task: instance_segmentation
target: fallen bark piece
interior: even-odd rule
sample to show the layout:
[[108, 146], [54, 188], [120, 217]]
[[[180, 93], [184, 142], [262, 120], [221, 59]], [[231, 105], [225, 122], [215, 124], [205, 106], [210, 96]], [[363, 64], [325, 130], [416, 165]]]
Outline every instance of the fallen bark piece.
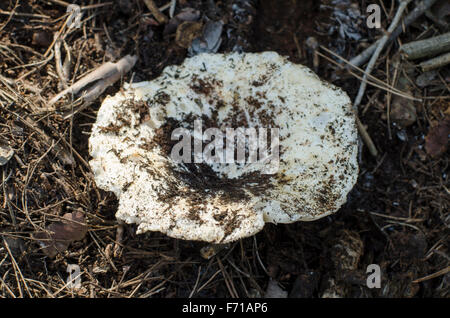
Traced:
[[[64, 96], [70, 94], [72, 95], [83, 94], [83, 98], [86, 103], [94, 101], [105, 89], [113, 84], [125, 74], [132, 69], [137, 60], [136, 56], [127, 55], [116, 63], [108, 62], [102, 65], [92, 72], [82, 78], [66, 89], [54, 96], [48, 103], [48, 107], [52, 106], [60, 99]], [[86, 91], [82, 91], [83, 88], [87, 88]]]
[[438, 73], [436, 70], [432, 70], [434, 71], [425, 72], [419, 75], [416, 79], [416, 84], [421, 88], [423, 88], [429, 86], [432, 82], [438, 75]]
[[430, 56], [434, 56], [441, 53], [450, 51], [450, 32], [434, 37], [423, 40], [415, 41], [405, 44], [401, 46], [400, 50], [405, 53], [408, 59], [412, 60], [426, 57]]
[[58, 254], [66, 250], [73, 241], [82, 240], [87, 232], [87, 228], [84, 215], [80, 210], [75, 212], [64, 214], [62, 221], [50, 224], [45, 232], [39, 232], [35, 234], [35, 238], [39, 241], [44, 253], [48, 256], [52, 258]]
[[281, 223], [316, 220], [337, 211], [346, 201], [348, 193], [355, 183], [358, 175], [357, 152], [357, 131], [350, 99], [341, 89], [321, 80], [307, 67], [294, 64], [274, 52], [257, 53], [200, 54], [186, 60], [181, 66], [167, 66], [160, 77], [150, 82], [134, 83], [113, 97], [106, 98], [99, 110], [89, 141], [90, 164], [98, 187], [115, 193], [120, 202], [116, 216], [119, 220], [139, 225], [136, 232], [159, 231], [176, 238], [221, 243], [226, 243], [253, 235], [261, 230], [266, 222]]

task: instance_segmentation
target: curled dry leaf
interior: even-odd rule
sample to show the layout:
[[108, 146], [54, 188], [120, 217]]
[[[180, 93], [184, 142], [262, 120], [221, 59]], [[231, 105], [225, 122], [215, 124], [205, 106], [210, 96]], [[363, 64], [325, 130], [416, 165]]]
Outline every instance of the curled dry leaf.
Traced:
[[193, 40], [192, 44], [189, 48], [189, 55], [192, 56], [202, 53], [216, 53], [218, 50], [222, 41], [221, 36], [223, 28], [224, 23], [221, 21], [208, 21], [203, 28], [202, 34], [198, 37]]
[[429, 155], [433, 157], [437, 157], [444, 153], [447, 150], [450, 131], [450, 107], [445, 112], [446, 116], [435, 126], [431, 127], [425, 139], [425, 147], [426, 151]]
[[47, 231], [43, 232], [39, 232], [35, 234], [35, 238], [38, 239], [41, 246], [45, 254], [50, 257], [54, 257], [59, 253], [65, 251], [72, 242], [83, 239], [87, 232], [87, 227], [85, 223], [85, 217], [82, 211], [77, 211], [64, 214], [62, 221], [52, 223], [47, 227]]
[[176, 32], [176, 36], [175, 40], [177, 44], [178, 45], [186, 49], [190, 47], [193, 40], [199, 36], [201, 35], [203, 26], [201, 22], [186, 21], [186, 22], [181, 23], [178, 27]]

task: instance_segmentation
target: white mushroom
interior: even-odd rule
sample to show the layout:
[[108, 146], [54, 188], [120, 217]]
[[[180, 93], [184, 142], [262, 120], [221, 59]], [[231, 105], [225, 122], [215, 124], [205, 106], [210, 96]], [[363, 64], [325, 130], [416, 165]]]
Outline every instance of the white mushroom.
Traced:
[[[156, 80], [128, 85], [124, 91], [105, 99], [100, 109], [89, 140], [90, 162], [98, 187], [114, 192], [120, 201], [116, 217], [128, 223], [138, 223], [138, 232], [159, 231], [176, 238], [222, 243], [253, 235], [262, 229], [266, 222], [281, 223], [315, 220], [337, 211], [344, 203], [357, 178], [357, 132], [349, 98], [341, 89], [322, 81], [305, 66], [293, 64], [273, 51], [263, 53], [201, 54], [188, 59], [180, 66], [168, 66]], [[174, 147], [180, 139], [172, 140], [174, 131], [180, 127], [192, 134], [183, 137], [198, 141], [205, 137], [207, 128], [216, 127], [225, 134], [226, 128], [244, 127], [278, 129], [279, 139], [279, 161], [274, 156], [248, 163], [224, 163], [218, 162], [188, 163], [173, 159]], [[202, 119], [200, 133], [195, 125]], [[252, 144], [247, 140], [246, 148], [249, 153]], [[276, 138], [269, 145], [276, 146]], [[216, 152], [224, 160], [225, 154]], [[237, 159], [233, 150], [231, 159]]]

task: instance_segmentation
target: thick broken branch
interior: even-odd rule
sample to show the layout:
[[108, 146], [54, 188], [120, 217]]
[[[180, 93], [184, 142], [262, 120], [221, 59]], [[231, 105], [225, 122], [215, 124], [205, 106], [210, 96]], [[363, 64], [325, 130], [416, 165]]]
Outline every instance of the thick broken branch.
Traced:
[[430, 56], [434, 56], [441, 53], [450, 51], [450, 32], [434, 37], [423, 40], [418, 41], [414, 41], [403, 45], [400, 50], [406, 54], [408, 59], [412, 60]]
[[424, 72], [425, 72], [450, 64], [450, 52], [431, 59], [421, 63], [420, 66]]

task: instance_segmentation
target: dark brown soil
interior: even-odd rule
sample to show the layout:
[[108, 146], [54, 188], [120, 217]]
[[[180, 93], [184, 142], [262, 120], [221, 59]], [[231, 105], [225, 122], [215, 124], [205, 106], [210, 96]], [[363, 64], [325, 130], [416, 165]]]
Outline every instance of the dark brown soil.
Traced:
[[[449, 69], [442, 68], [432, 85], [422, 89], [413, 84], [412, 95], [425, 97], [422, 102], [416, 101], [417, 121], [404, 129], [388, 121], [387, 114], [391, 96], [375, 86], [367, 89], [359, 114], [379, 152], [378, 158], [372, 157], [365, 146], [361, 146], [359, 178], [346, 203], [337, 213], [317, 221], [280, 225], [269, 224], [257, 235], [226, 246], [209, 260], [202, 258], [200, 250], [206, 243], [175, 240], [159, 233], [135, 234], [136, 226], [118, 224], [114, 216], [118, 203], [113, 194], [96, 188], [88, 163], [88, 137], [103, 97], [120, 91], [121, 82], [111, 86], [93, 105], [65, 120], [58, 110], [47, 110], [47, 101], [61, 90], [54, 57], [47, 59], [44, 55], [65, 20], [66, 7], [51, 1], [17, 1], [1, 1], [0, 7], [0, 137], [14, 149], [16, 155], [1, 169], [0, 206], [0, 296], [5, 297], [129, 297], [213, 297], [263, 297], [271, 277], [292, 297], [321, 297], [332, 294], [344, 297], [449, 297], [449, 161], [448, 150], [434, 158], [427, 154], [424, 145], [428, 130], [442, 119], [449, 105]], [[360, 23], [361, 40], [339, 38], [333, 14], [331, 1], [305, 0], [258, 1], [232, 0], [213, 1], [179, 0], [175, 15], [185, 6], [200, 10], [202, 18], [225, 21], [219, 53], [236, 49], [254, 52], [272, 50], [288, 56], [293, 61], [316, 69], [319, 76], [343, 88], [354, 101], [361, 80], [342, 70], [326, 59], [319, 56], [319, 66], [313, 64], [314, 52], [304, 43], [311, 35], [322, 45], [349, 59], [381, 35], [381, 31], [368, 30]], [[150, 80], [158, 76], [165, 66], [181, 63], [187, 57], [187, 50], [176, 45], [174, 34], [164, 35], [164, 25], [158, 25], [141, 0], [115, 1], [73, 1], [82, 5], [105, 3], [84, 11], [83, 26], [67, 35], [65, 40], [72, 56], [71, 79], [77, 79], [107, 61], [116, 61], [127, 54], [137, 54], [138, 62], [122, 82]], [[31, 234], [77, 208], [85, 213], [89, 230], [85, 238], [76, 242], [53, 259], [46, 257]], [[380, 57], [372, 74], [383, 81], [392, 83], [392, 61], [400, 45], [395, 41]], [[399, 37], [402, 43], [414, 40], [424, 32], [430, 37], [438, 32], [430, 19], [422, 17]], [[68, 264], [79, 264], [82, 274], [81, 288], [76, 290], [64, 289]], [[378, 264], [381, 269], [381, 289], [366, 287], [368, 264]], [[382, 25], [386, 29], [395, 13], [397, 2], [385, 0]], [[367, 1], [352, 1], [364, 15]], [[332, 62], [337, 60], [325, 51], [321, 50]], [[161, 7], [170, 1], [154, 1]], [[10, 16], [11, 11], [28, 15]]]

